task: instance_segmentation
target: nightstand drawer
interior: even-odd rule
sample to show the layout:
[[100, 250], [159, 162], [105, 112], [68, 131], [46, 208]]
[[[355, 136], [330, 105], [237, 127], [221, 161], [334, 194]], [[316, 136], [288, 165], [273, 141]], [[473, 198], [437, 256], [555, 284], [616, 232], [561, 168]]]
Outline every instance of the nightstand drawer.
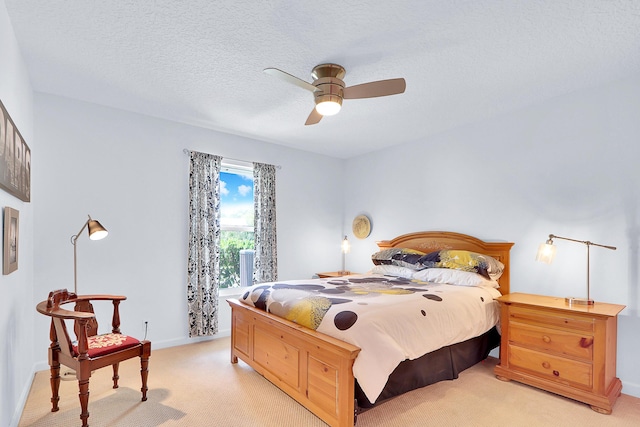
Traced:
[[592, 366], [591, 364], [563, 358], [524, 348], [510, 345], [509, 348], [509, 360], [510, 366], [518, 370], [531, 371], [537, 374], [538, 376], [574, 386], [588, 389], [592, 389]]
[[594, 332], [594, 322], [593, 318], [560, 314], [556, 312], [547, 312], [536, 309], [530, 309], [516, 306], [512, 306], [509, 313], [510, 321], [537, 324], [541, 326], [550, 326], [578, 331]]
[[579, 334], [552, 328], [545, 328], [528, 324], [515, 322], [511, 322], [509, 329], [509, 341], [519, 344], [523, 346], [542, 350], [546, 352], [552, 352], [577, 357], [585, 360], [589, 362], [593, 360], [593, 336], [588, 334]]

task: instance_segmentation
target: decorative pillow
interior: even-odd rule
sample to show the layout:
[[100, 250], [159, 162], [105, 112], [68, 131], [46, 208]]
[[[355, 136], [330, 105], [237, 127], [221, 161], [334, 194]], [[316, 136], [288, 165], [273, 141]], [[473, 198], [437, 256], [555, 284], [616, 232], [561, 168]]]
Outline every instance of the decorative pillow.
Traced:
[[419, 262], [420, 258], [425, 255], [425, 253], [417, 250], [402, 248], [390, 248], [377, 252], [372, 255], [372, 262], [376, 265], [395, 265], [412, 269], [417, 270], [424, 268]]
[[375, 265], [370, 272], [372, 274], [380, 274], [389, 276], [393, 276], [411, 279], [416, 271], [412, 269], [395, 265]]
[[460, 270], [445, 268], [428, 268], [414, 273], [413, 278], [422, 281], [437, 283], [442, 283], [461, 286], [485, 286], [495, 288], [500, 287], [497, 281], [488, 279], [477, 273]]
[[473, 272], [481, 275], [488, 279], [497, 280], [502, 274], [504, 267], [502, 263], [490, 256], [464, 250], [439, 250], [441, 251], [432, 252], [420, 258], [419, 263], [425, 268], [445, 268]]

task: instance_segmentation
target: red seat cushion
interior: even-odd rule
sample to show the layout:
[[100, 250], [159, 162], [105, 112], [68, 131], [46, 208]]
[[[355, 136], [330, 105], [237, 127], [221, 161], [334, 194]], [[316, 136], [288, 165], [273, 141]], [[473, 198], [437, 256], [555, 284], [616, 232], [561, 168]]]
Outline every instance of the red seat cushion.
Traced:
[[[108, 333], [89, 337], [88, 338], [88, 356], [91, 358], [97, 357], [132, 347], [137, 345], [141, 342], [137, 339], [126, 335], [113, 333]], [[73, 348], [74, 352], [74, 356], [79, 356], [78, 346], [74, 344]]]

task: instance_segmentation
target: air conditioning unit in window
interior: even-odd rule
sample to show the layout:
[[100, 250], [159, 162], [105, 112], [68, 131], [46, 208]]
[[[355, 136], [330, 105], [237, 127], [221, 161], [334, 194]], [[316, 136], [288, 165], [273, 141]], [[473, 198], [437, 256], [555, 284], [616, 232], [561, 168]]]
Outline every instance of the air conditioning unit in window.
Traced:
[[253, 267], [255, 251], [250, 249], [239, 250], [240, 257], [239, 261], [240, 273], [240, 286], [251, 286], [253, 283]]

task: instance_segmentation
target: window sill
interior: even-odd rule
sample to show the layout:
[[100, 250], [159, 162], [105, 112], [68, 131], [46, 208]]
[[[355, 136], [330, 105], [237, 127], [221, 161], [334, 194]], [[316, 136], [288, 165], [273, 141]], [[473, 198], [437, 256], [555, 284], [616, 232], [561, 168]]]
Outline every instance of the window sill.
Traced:
[[227, 288], [219, 289], [219, 297], [223, 298], [227, 298], [240, 296], [246, 292], [249, 288], [250, 287], [235, 287], [231, 288]]

